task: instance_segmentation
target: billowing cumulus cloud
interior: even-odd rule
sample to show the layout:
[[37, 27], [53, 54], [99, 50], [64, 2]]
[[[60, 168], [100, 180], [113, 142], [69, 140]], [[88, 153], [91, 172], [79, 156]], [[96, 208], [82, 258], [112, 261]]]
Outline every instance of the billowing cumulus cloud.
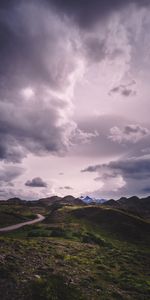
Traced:
[[136, 143], [140, 141], [142, 139], [150, 134], [150, 133], [149, 129], [143, 127], [139, 125], [127, 125], [122, 129], [121, 129], [117, 127], [113, 127], [110, 129], [110, 133], [109, 137], [112, 141], [120, 143]]
[[43, 187], [47, 187], [47, 183], [40, 178], [40, 177], [36, 177], [31, 180], [27, 180], [25, 184], [26, 186], [31, 187], [41, 187], [39, 188]]
[[118, 197], [122, 195], [127, 195], [138, 194], [142, 195], [147, 193], [147, 187], [149, 183], [150, 173], [150, 157], [142, 157], [138, 158], [128, 158], [121, 160], [112, 161], [106, 164], [103, 164], [90, 166], [82, 170], [82, 172], [91, 172], [99, 174], [94, 180], [102, 182], [102, 188], [98, 191], [108, 196], [112, 194], [114, 197]]

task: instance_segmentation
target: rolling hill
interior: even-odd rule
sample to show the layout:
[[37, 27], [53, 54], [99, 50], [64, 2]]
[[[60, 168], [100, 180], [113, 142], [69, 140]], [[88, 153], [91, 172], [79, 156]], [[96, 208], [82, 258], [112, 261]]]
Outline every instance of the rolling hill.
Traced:
[[22, 218], [42, 211], [45, 216], [45, 220], [41, 223], [24, 227], [13, 232], [3, 233], [0, 234], [0, 284], [1, 300], [92, 300], [114, 300], [118, 299], [129, 300], [139, 300], [148, 299], [150, 291], [149, 276], [150, 255], [149, 251], [150, 247], [150, 224], [143, 219], [132, 214], [127, 211], [109, 206], [93, 205], [86, 205], [77, 201], [72, 196], [67, 196], [63, 200], [53, 199], [54, 201], [48, 199], [45, 204], [43, 200], [34, 202], [29, 206], [23, 203], [18, 205], [8, 204], [9, 203], [0, 205], [0, 212], [7, 214], [12, 223], [13, 212]]

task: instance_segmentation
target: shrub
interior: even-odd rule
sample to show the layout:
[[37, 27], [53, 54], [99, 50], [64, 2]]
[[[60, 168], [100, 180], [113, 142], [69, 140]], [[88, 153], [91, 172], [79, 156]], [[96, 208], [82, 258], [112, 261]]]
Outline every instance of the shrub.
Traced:
[[48, 279], [40, 278], [37, 279], [32, 283], [31, 288], [31, 299], [34, 300], [80, 300], [84, 300], [84, 299], [79, 290], [77, 290], [74, 286], [70, 286], [72, 285], [66, 283], [64, 278], [58, 275], [51, 275]]

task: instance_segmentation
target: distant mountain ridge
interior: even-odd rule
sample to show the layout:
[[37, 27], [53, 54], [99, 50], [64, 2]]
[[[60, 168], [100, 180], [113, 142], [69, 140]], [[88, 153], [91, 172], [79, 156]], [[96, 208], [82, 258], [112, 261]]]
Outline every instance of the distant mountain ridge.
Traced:
[[150, 217], [150, 196], [149, 196], [145, 198], [140, 198], [136, 196], [131, 196], [133, 197], [125, 198], [127, 197], [122, 197], [118, 200], [114, 200], [112, 199], [107, 201], [104, 205], [116, 208], [122, 210], [130, 212], [130, 213], [138, 215], [139, 217], [143, 217], [149, 219]]
[[6, 202], [9, 204], [22, 204], [20, 203], [29, 204], [34, 203], [47, 205], [51, 205], [51, 204], [60, 202], [66, 204], [75, 205], [92, 204], [102, 204], [106, 202], [108, 200], [104, 199], [100, 199], [89, 197], [88, 195], [86, 196], [82, 196], [78, 198], [73, 197], [75, 196], [69, 195], [68, 195], [64, 197], [60, 197], [55, 195], [56, 196], [52, 196], [44, 198], [43, 198], [36, 200], [22, 200], [19, 198], [15, 197], [4, 201], [2, 200], [0, 201], [1, 205], [2, 203], [6, 204]]
[[81, 196], [80, 198], [84, 203], [89, 204], [93, 204], [91, 203], [96, 204], [102, 204], [106, 202], [108, 200], [104, 199], [100, 199], [94, 198], [87, 196]]
[[37, 200], [23, 200], [19, 198], [16, 197], [8, 199], [9, 200], [1, 200], [0, 203], [1, 204], [18, 205], [23, 204], [28, 205], [32, 205], [32, 204], [49, 206], [55, 203], [59, 203], [63, 205], [85, 205], [85, 204], [80, 198], [76, 198], [71, 195], [68, 195], [64, 197], [55, 196], [51, 196], [46, 198], [42, 198]]
[[54, 204], [69, 205], [75, 206], [92, 205], [102, 205], [125, 211], [146, 219], [150, 221], [150, 196], [149, 196], [145, 198], [138, 198], [137, 196], [133, 196], [128, 198], [124, 197], [122, 197], [118, 200], [111, 199], [109, 200], [101, 199], [96, 199], [89, 196], [81, 196], [80, 198], [76, 198], [71, 195], [68, 195], [64, 197], [55, 196], [51, 196], [46, 198], [42, 198], [37, 200], [26, 201], [16, 197], [8, 199], [9, 200], [2, 200], [1, 199], [0, 204], [17, 205], [21, 205], [22, 204], [28, 206], [34, 206], [35, 204], [41, 206], [50, 206]]
[[42, 204], [45, 203], [43, 204], [50, 205], [56, 203], [60, 203], [66, 205], [64, 204], [69, 205], [82, 205], [84, 204], [82, 200], [80, 198], [76, 198], [71, 195], [66, 195], [68, 196], [62, 197], [54, 196], [46, 198], [39, 199], [38, 202]]

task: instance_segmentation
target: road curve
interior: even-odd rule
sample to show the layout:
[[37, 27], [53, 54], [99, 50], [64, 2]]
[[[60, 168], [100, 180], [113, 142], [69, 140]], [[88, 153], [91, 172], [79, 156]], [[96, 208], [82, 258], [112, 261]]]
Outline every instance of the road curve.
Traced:
[[0, 229], [0, 232], [6, 232], [15, 230], [20, 228], [26, 225], [31, 225], [39, 222], [44, 220], [46, 218], [40, 214], [37, 214], [37, 218], [33, 220], [24, 222], [22, 223], [17, 224], [8, 226]]

